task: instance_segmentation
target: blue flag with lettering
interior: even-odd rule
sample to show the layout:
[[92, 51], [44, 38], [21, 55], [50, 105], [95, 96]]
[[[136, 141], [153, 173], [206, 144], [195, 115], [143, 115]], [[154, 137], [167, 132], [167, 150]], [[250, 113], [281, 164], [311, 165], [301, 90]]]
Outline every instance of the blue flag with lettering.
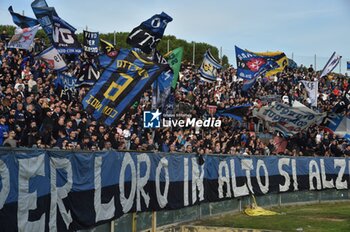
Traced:
[[34, 13], [37, 19], [45, 32], [51, 41], [52, 41], [53, 27], [52, 16], [58, 16], [56, 12], [54, 7], [49, 7], [46, 2], [45, 0], [36, 0], [32, 2], [31, 6]]
[[148, 53], [155, 49], [157, 45], [162, 38], [167, 24], [173, 20], [170, 16], [163, 12], [161, 14], [157, 14], [153, 16], [149, 19], [143, 22], [137, 27], [133, 29], [127, 38], [127, 43], [136, 48], [140, 48], [143, 52]]
[[246, 51], [236, 46], [235, 47], [236, 54], [237, 68], [237, 77], [239, 77], [247, 80], [251, 80], [255, 77], [257, 72], [259, 71], [261, 67], [267, 63], [267, 58], [262, 56], [260, 56], [248, 51]]
[[28, 28], [33, 27], [39, 24], [39, 21], [33, 18], [28, 17], [21, 15], [18, 13], [14, 12], [12, 7], [11, 5], [8, 9], [12, 17], [14, 23], [21, 28]]
[[59, 72], [56, 79], [54, 80], [54, 84], [56, 93], [60, 96], [60, 99], [71, 101], [75, 98], [78, 92], [77, 93], [76, 86], [77, 78], [72, 76], [67, 75]]
[[120, 50], [115, 58], [111, 58], [106, 55], [100, 56], [100, 62], [102, 67], [106, 68], [99, 79], [93, 87], [87, 94], [83, 100], [84, 109], [96, 119], [102, 122], [108, 126], [117, 122], [135, 101], [154, 81], [165, 69], [167, 66], [162, 64], [158, 64], [138, 54], [134, 51], [126, 49], [120, 49]]
[[53, 30], [53, 36], [52, 38], [53, 42], [53, 46], [57, 49], [60, 54], [79, 54], [83, 51], [75, 33], [76, 29], [58, 16], [52, 16]]

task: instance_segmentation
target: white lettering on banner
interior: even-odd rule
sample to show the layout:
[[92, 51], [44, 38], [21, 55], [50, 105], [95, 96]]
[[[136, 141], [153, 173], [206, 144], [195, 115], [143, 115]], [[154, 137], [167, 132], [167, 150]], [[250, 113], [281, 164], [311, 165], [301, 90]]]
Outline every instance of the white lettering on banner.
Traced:
[[[322, 188], [321, 184], [320, 171], [317, 162], [314, 160], [310, 160], [309, 165], [309, 182], [310, 190], [316, 190], [314, 189], [320, 190]], [[315, 189], [313, 181], [314, 177], [316, 180], [316, 187]], [[315, 171], [312, 170], [315, 169]]]
[[[150, 199], [149, 194], [145, 192], [144, 187], [147, 183], [149, 179], [150, 175], [150, 171], [151, 163], [148, 155], [144, 153], [143, 153], [137, 156], [137, 211], [141, 211], [141, 194], [145, 201], [145, 203], [147, 208], [149, 207], [149, 203]], [[146, 171], [143, 177], [141, 177], [141, 163], [144, 163], [146, 166]]]
[[[168, 165], [168, 161], [166, 158], [162, 158], [158, 164], [156, 171], [156, 190], [157, 200], [160, 207], [163, 208], [167, 205], [168, 202], [167, 197], [168, 199], [168, 194], [170, 182], [169, 175]], [[164, 169], [165, 175], [165, 183], [164, 192], [165, 193], [161, 194], [160, 187], [160, 180], [161, 170]]]
[[115, 211], [115, 199], [114, 195], [110, 201], [106, 203], [102, 203], [101, 199], [102, 181], [102, 157], [97, 157], [96, 155], [94, 165], [94, 172], [95, 170], [94, 177], [94, 183], [95, 187], [94, 196], [94, 208], [96, 213], [95, 222], [97, 222], [110, 219], [114, 217]]
[[74, 38], [73, 38], [70, 30], [65, 28], [62, 28], [55, 26], [55, 29], [53, 31], [53, 39], [55, 43], [59, 43], [60, 41], [59, 37], [61, 37], [62, 41], [63, 42], [67, 44], [73, 44], [74, 42]]
[[[346, 167], [346, 160], [344, 159], [334, 159], [334, 167], [336, 170], [338, 166], [339, 168], [339, 170], [336, 181], [336, 185], [335, 185], [337, 189], [347, 189], [348, 182], [347, 181], [347, 180], [342, 181], [343, 177]], [[349, 170], [350, 168], [350, 160], [349, 162]], [[350, 170], [349, 171], [350, 173]]]
[[226, 185], [226, 195], [225, 197], [231, 197], [231, 192], [229, 175], [229, 170], [228, 165], [226, 161], [221, 161], [219, 164], [218, 173], [219, 171], [218, 184], [218, 190], [219, 196], [218, 196], [220, 199], [224, 197], [223, 193], [223, 186]]
[[254, 169], [253, 165], [253, 161], [250, 159], [244, 159], [241, 161], [242, 169], [245, 170], [247, 181], [248, 187], [250, 191], [250, 192], [254, 194], [254, 193], [251, 181], [251, 177], [250, 172]]
[[325, 159], [320, 159], [321, 175], [322, 182], [323, 188], [334, 188], [334, 183], [333, 179], [329, 180], [327, 180], [326, 175], [324, 160]]
[[[256, 172], [256, 176], [258, 184], [262, 192], [262, 193], [266, 194], [269, 190], [269, 177], [268, 173], [267, 168], [263, 160], [258, 160], [257, 163]], [[261, 180], [260, 173], [260, 168], [263, 168], [264, 172], [265, 180], [265, 185], [263, 185]]]
[[[47, 229], [54, 232], [61, 228], [71, 229], [78, 225], [78, 229], [85, 227], [91, 227], [102, 221], [110, 220], [116, 216], [116, 206], [122, 205], [119, 210], [127, 214], [131, 211], [156, 210], [167, 208], [179, 208], [195, 204], [202, 201], [218, 200], [225, 198], [245, 196], [255, 192], [266, 194], [277, 189], [282, 193], [293, 189], [298, 191], [297, 161], [300, 161], [299, 174], [308, 179], [301, 185], [303, 190], [319, 190], [332, 188], [341, 189], [349, 189], [350, 160], [346, 158], [302, 158], [272, 157], [260, 158], [252, 157], [248, 158], [228, 157], [223, 158], [210, 156], [205, 156], [205, 161], [203, 165], [199, 165], [195, 156], [189, 155], [182, 157], [163, 157], [159, 155], [120, 153], [111, 152], [103, 155], [91, 155], [81, 162], [80, 157], [70, 154], [63, 157], [57, 157], [50, 154], [36, 153], [40, 155], [0, 155], [0, 208], [2, 212], [0, 216], [1, 223], [11, 230], [16, 231], [43, 231]], [[92, 199], [88, 198], [94, 206], [89, 211], [81, 212], [82, 209], [71, 202], [79, 200], [81, 190], [94, 192], [94, 196], [88, 194]], [[108, 182], [104, 178], [109, 178], [108, 183], [112, 185], [110, 198], [103, 201], [102, 187]], [[176, 186], [169, 186], [183, 182], [184, 191], [169, 194], [169, 189]], [[74, 216], [82, 213], [89, 218], [84, 224], [79, 221], [75, 221]], [[278, 182], [270, 182], [271, 169], [277, 177]], [[94, 186], [87, 189], [86, 181], [94, 178]], [[218, 189], [212, 189], [211, 180], [217, 180]], [[42, 197], [50, 200], [50, 204], [42, 205]], [[147, 188], [151, 178], [156, 188]], [[119, 155], [117, 159], [107, 157], [113, 154]], [[14, 215], [5, 215], [12, 212], [11, 207], [16, 210]], [[103, 162], [119, 162], [112, 165], [107, 165]], [[173, 197], [177, 193], [170, 203], [175, 203], [169, 205], [169, 197]], [[107, 174], [114, 171], [118, 173], [112, 176]], [[92, 169], [87, 168], [89, 164], [94, 165]], [[254, 191], [251, 183], [254, 179]], [[73, 190], [73, 181], [77, 181]], [[183, 168], [183, 173], [176, 173]], [[18, 182], [11, 179], [18, 177]], [[119, 187], [120, 195], [116, 195]], [[204, 197], [210, 195], [210, 200]], [[112, 170], [116, 167], [121, 170]], [[180, 198], [180, 202], [175, 201]]]
[[0, 178], [2, 186], [1, 185], [0, 198], [0, 210], [2, 209], [5, 203], [10, 191], [10, 175], [9, 170], [6, 164], [1, 160], [0, 161]]
[[39, 220], [35, 221], [29, 221], [29, 211], [37, 209], [37, 189], [33, 192], [29, 193], [29, 182], [32, 177], [39, 176], [45, 176], [45, 155], [43, 154], [38, 156], [26, 159], [18, 159], [18, 164], [19, 168], [18, 175], [18, 199], [17, 220], [18, 231], [45, 231], [45, 213], [42, 214]]
[[204, 164], [200, 167], [201, 169], [198, 168], [197, 158], [193, 156], [192, 161], [192, 204], [194, 204], [197, 200], [197, 188], [199, 191], [199, 196], [198, 194], [199, 200], [199, 201], [203, 201], [204, 199], [204, 187], [203, 183], [204, 173]]
[[232, 159], [230, 160], [231, 172], [231, 176], [232, 188], [234, 196], [235, 197], [237, 197], [249, 195], [249, 191], [246, 183], [245, 183], [241, 186], [237, 186], [236, 176], [235, 165], [234, 159]]
[[188, 165], [188, 158], [184, 158], [184, 182], [183, 180], [184, 184], [184, 206], [188, 206], [189, 204], [189, 195], [188, 191], [189, 187], [188, 179], [189, 173], [188, 175], [189, 170]]
[[[130, 211], [133, 205], [136, 189], [136, 182], [137, 184], [136, 176], [136, 172], [135, 165], [130, 154], [129, 152], [125, 153], [120, 172], [119, 182], [120, 196], [120, 202], [122, 206], [124, 214]], [[131, 190], [128, 198], [126, 198], [125, 193], [125, 173], [127, 166], [130, 166], [131, 170]]]
[[147, 47], [148, 45], [151, 49], [155, 47], [153, 46], [161, 40], [162, 39], [158, 38], [156, 40], [155, 36], [153, 36], [147, 32], [141, 29], [139, 29], [129, 36], [130, 41], [134, 36], [139, 35], [141, 37], [142, 35], [142, 41], [137, 43], [141, 46], [142, 46], [146, 44], [147, 41]]
[[294, 159], [293, 158], [291, 162], [292, 164], [292, 171], [293, 181], [294, 191], [297, 191], [298, 189], [297, 173], [296, 164], [296, 160]]
[[289, 167], [290, 159], [291, 158], [280, 158], [278, 161], [278, 168], [280, 175], [282, 175], [283, 176], [285, 180], [283, 185], [281, 184], [279, 184], [279, 191], [281, 192], [285, 192], [289, 190], [290, 182], [290, 177], [288, 173], [289, 172], [284, 171], [283, 168], [284, 165], [288, 165]]
[[[57, 204], [60, 213], [65, 224], [68, 231], [69, 226], [73, 220], [70, 212], [64, 207], [63, 199], [67, 197], [72, 188], [73, 183], [73, 179], [72, 166], [69, 160], [64, 158], [56, 158], [50, 157], [50, 182], [51, 190], [50, 188], [51, 193], [50, 214], [50, 220], [49, 225], [50, 231], [56, 232], [57, 230], [56, 219], [57, 221]], [[67, 177], [66, 182], [62, 187], [57, 187], [57, 171], [61, 169], [65, 170]]]

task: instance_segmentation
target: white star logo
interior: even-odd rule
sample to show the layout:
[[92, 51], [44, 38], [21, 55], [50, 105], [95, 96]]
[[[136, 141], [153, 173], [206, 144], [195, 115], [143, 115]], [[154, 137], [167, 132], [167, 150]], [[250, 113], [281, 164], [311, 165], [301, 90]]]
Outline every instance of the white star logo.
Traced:
[[159, 111], [159, 109], [157, 109], [157, 111], [153, 113], [150, 113], [153, 115], [151, 120], [149, 121], [151, 122], [159, 117], [161, 114]]

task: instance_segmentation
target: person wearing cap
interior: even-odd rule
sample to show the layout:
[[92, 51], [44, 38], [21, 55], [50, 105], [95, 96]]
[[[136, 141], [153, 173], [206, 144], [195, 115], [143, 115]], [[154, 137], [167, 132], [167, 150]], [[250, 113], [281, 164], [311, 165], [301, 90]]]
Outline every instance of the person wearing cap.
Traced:
[[4, 115], [1, 115], [0, 118], [0, 146], [2, 146], [5, 139], [8, 138], [9, 130], [8, 125], [4, 124], [6, 123], [6, 119]]

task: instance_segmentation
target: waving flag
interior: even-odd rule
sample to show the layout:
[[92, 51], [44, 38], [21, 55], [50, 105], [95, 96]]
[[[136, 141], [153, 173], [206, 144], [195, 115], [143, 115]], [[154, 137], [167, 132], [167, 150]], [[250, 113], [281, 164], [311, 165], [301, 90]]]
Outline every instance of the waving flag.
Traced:
[[171, 90], [171, 86], [174, 76], [173, 70], [170, 67], [165, 57], [161, 56], [161, 55], [157, 50], [154, 55], [154, 62], [162, 64], [167, 65], [167, 67], [156, 79], [153, 84], [152, 109], [161, 108], [163, 109], [166, 100], [169, 95]]
[[[264, 66], [267, 70], [264, 74], [265, 76], [269, 76], [281, 71], [288, 65], [288, 59], [283, 52], [273, 52], [257, 53], [242, 49], [236, 46], [235, 46], [237, 65], [237, 76], [247, 80], [251, 80], [255, 77], [257, 72]], [[265, 66], [265, 65], [269, 62], [269, 66]]]
[[55, 87], [55, 91], [59, 94], [60, 98], [64, 100], [71, 101], [75, 98], [77, 94], [76, 85], [77, 80], [76, 78], [62, 73], [58, 73], [57, 79], [54, 82]]
[[52, 16], [53, 28], [53, 34], [52, 32], [53, 40], [53, 46], [57, 49], [60, 54], [78, 54], [82, 52], [82, 50], [79, 42], [78, 41], [77, 36], [73, 33], [77, 30], [58, 16]]
[[242, 92], [243, 91], [247, 91], [254, 85], [256, 81], [259, 76], [261, 77], [265, 76], [267, 72], [274, 69], [279, 66], [275, 61], [269, 60], [265, 63], [265, 64], [258, 68], [260, 69], [256, 72], [255, 73], [252, 79], [248, 80], [243, 80]]
[[212, 55], [210, 52], [210, 50], [207, 50], [204, 56], [204, 57], [203, 61], [199, 70], [199, 72], [201, 75], [201, 79], [207, 82], [213, 82], [217, 80], [218, 74], [220, 71], [222, 67], [219, 63]]
[[97, 80], [98, 82], [99, 76], [100, 78], [100, 73], [93, 63], [87, 62], [85, 62], [80, 69], [79, 78], [77, 79], [76, 86], [90, 86], [94, 85]]
[[109, 57], [113, 57], [117, 56], [117, 51], [113, 44], [109, 43], [109, 42], [102, 39], [100, 39], [101, 45], [101, 51]]
[[93, 32], [85, 31], [84, 29], [83, 33], [84, 37], [83, 38], [83, 47], [85, 52], [94, 53], [98, 53], [99, 51], [99, 33], [97, 32]]
[[269, 77], [277, 73], [281, 72], [288, 66], [289, 62], [289, 61], [285, 53], [277, 51], [278, 52], [253, 52], [253, 53], [263, 57], [267, 59], [265, 60], [270, 60], [275, 62], [278, 64], [274, 68], [267, 72], [266, 72], [265, 76]]
[[350, 138], [350, 117], [345, 116], [338, 114], [330, 113], [332, 114], [327, 115], [327, 116], [324, 121], [325, 129], [329, 131], [331, 133], [333, 133], [342, 138], [344, 138], [348, 140], [349, 142]]
[[41, 59], [46, 63], [47, 63], [49, 68], [53, 70], [60, 71], [66, 69], [66, 64], [59, 53], [58, 52], [54, 47], [50, 47], [40, 53], [37, 57], [37, 58]]
[[224, 116], [232, 118], [239, 121], [242, 121], [243, 117], [246, 116], [249, 110], [252, 105], [253, 104], [243, 104], [245, 105], [234, 106], [221, 110], [219, 110], [216, 112], [216, 116]]
[[141, 56], [135, 52], [127, 49], [120, 49], [120, 50], [116, 58], [112, 59], [106, 56], [99, 57], [102, 64], [106, 59], [109, 63], [99, 80], [89, 92], [83, 100], [83, 105], [86, 111], [91, 114], [96, 119], [108, 125], [115, 123], [135, 101], [154, 81], [165, 69], [168, 66], [155, 63]]
[[317, 107], [317, 103], [318, 87], [318, 81], [305, 81], [303, 80], [301, 81], [305, 87], [311, 102], [311, 106], [313, 106]]
[[320, 77], [320, 78], [327, 75], [333, 70], [334, 70], [334, 69], [338, 64], [340, 62], [341, 56], [336, 54], [336, 52], [334, 52], [328, 61], [323, 69], [321, 74]]
[[127, 43], [134, 47], [139, 48], [146, 53], [150, 53], [154, 49], [155, 49], [157, 45], [162, 38], [167, 24], [173, 20], [170, 16], [163, 12], [161, 14], [157, 14], [153, 16], [149, 19], [143, 22], [137, 27], [133, 29], [127, 38]]
[[32, 9], [38, 21], [49, 38], [52, 42], [53, 25], [52, 18], [52, 16], [58, 16], [56, 12], [54, 7], [49, 7], [46, 2], [45, 0], [34, 0], [31, 4]]
[[14, 23], [21, 28], [30, 28], [35, 26], [39, 24], [38, 20], [37, 20], [33, 18], [27, 17], [13, 11], [13, 9], [11, 5], [8, 9], [12, 17]]
[[8, 45], [9, 48], [15, 48], [29, 50], [29, 49], [33, 42], [35, 36], [40, 26], [41, 25], [37, 25], [35, 26], [30, 28], [26, 28], [20, 29], [22, 28], [16, 28], [15, 33], [15, 34], [9, 42]]

